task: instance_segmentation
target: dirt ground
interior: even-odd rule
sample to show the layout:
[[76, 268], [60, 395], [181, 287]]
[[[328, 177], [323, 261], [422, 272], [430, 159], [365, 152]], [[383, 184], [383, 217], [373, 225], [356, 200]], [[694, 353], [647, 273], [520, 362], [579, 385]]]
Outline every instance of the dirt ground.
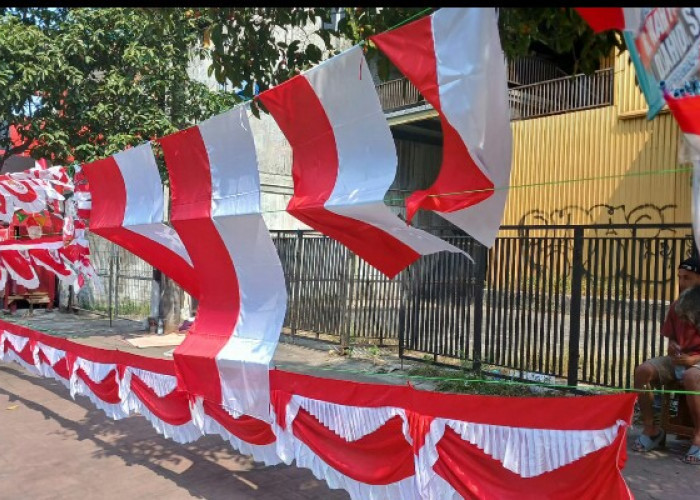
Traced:
[[[209, 436], [189, 445], [179, 445], [158, 435], [142, 417], [136, 416], [113, 422], [81, 395], [74, 402], [64, 387], [56, 381], [38, 378], [10, 363], [0, 363], [0, 497], [8, 499], [131, 498], [340, 499], [349, 497], [344, 491], [331, 490], [307, 470], [285, 465], [266, 467], [238, 454], [226, 443], [217, 437]], [[316, 340], [283, 335], [275, 357], [275, 365], [284, 369], [328, 377], [399, 384], [406, 383], [405, 371], [411, 365], [402, 366], [395, 353], [389, 350], [357, 351], [350, 358], [334, 354], [332, 346]], [[623, 474], [636, 499], [700, 499], [700, 467], [685, 465], [680, 459], [688, 446], [688, 441], [669, 436], [665, 449], [641, 455], [631, 451]], [[125, 320], [115, 320], [110, 328], [108, 319], [55, 312], [35, 311], [34, 317], [23, 317], [21, 313], [5, 319], [96, 347], [113, 348], [156, 357], [167, 357], [172, 347], [138, 349], [128, 344], [125, 339], [146, 334], [141, 324]], [[641, 430], [633, 425], [627, 438], [631, 442]], [[431, 390], [430, 381], [413, 384]], [[377, 374], [389, 371], [391, 376]]]

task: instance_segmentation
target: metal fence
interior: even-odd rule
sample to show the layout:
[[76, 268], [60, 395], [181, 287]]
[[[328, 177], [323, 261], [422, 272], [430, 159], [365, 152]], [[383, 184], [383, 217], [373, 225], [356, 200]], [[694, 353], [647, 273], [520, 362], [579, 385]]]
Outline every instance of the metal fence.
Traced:
[[92, 233], [87, 233], [90, 246], [91, 261], [99, 277], [99, 284], [91, 283], [80, 290], [75, 296], [74, 300], [77, 307], [107, 315], [111, 318], [118, 317], [139, 320], [143, 320], [149, 316], [150, 306], [152, 271], [152, 266], [128, 251]]
[[[592, 75], [578, 74], [509, 88], [509, 101], [511, 120], [518, 120], [541, 117], [574, 111], [596, 108], [613, 104], [614, 67], [595, 71]], [[404, 77], [379, 84], [376, 87], [382, 107], [385, 112], [426, 104], [425, 99], [411, 82]]]
[[579, 382], [612, 386], [631, 386], [634, 366], [645, 359], [665, 352], [664, 338], [657, 333], [676, 291], [676, 269], [679, 262], [693, 250], [691, 225], [606, 225], [598, 226], [503, 226], [504, 234], [489, 251], [467, 236], [441, 235], [446, 240], [470, 253], [474, 261], [449, 252], [423, 257], [391, 281], [332, 240], [309, 231], [272, 232], [286, 273], [290, 304], [284, 324], [295, 334], [304, 331], [316, 335], [347, 336], [351, 342], [373, 342], [398, 345], [401, 357], [446, 357], [561, 377], [573, 385]]
[[[271, 231], [284, 268], [289, 297], [285, 325], [294, 334], [324, 335], [349, 344], [370, 343], [398, 346], [401, 357], [461, 360], [564, 378], [572, 385], [580, 382], [611, 386], [631, 386], [634, 367], [645, 359], [665, 352], [665, 342], [658, 332], [669, 306], [677, 294], [676, 267], [693, 249], [691, 225], [627, 225], [561, 226], [506, 226], [490, 251], [466, 235], [433, 231], [474, 258], [444, 252], [423, 257], [390, 280], [335, 241], [312, 231]], [[90, 235], [92, 261], [101, 279], [102, 287], [85, 286], [75, 298], [77, 306], [115, 317], [144, 320], [149, 314], [152, 267], [127, 251], [95, 235]]]

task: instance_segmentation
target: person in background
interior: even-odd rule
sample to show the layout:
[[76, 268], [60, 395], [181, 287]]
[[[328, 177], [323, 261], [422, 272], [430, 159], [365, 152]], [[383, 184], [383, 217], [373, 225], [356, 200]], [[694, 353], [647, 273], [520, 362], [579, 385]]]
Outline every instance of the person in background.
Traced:
[[[666, 386], [675, 381], [682, 381], [684, 390], [700, 392], [700, 261], [695, 256], [683, 261], [678, 268], [679, 299], [671, 305], [661, 329], [661, 334], [668, 338], [667, 356], [659, 356], [648, 360], [635, 368], [635, 389], [645, 389]], [[654, 423], [653, 392], [640, 392], [638, 396], [639, 407], [644, 428], [642, 433], [633, 444], [633, 450], [640, 452], [647, 452], [655, 449], [665, 442], [665, 431]], [[686, 398], [694, 425], [694, 434], [690, 448], [684, 458], [684, 462], [691, 464], [700, 464], [700, 395], [688, 394]]]

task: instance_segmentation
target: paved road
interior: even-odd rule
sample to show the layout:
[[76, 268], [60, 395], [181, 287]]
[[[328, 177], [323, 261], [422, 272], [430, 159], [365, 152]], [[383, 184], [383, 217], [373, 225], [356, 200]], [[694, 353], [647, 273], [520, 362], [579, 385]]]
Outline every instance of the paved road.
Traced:
[[324, 482], [316, 480], [309, 470], [282, 465], [266, 467], [238, 454], [225, 442], [217, 437], [209, 436], [189, 445], [179, 445], [158, 435], [142, 417], [136, 415], [120, 421], [112, 421], [81, 395], [74, 402], [59, 382], [33, 377], [15, 364], [0, 363], [0, 497], [6, 500], [23, 499], [41, 500], [58, 499], [147, 499], [166, 498], [170, 500], [194, 498], [247, 500], [252, 499], [276, 499], [295, 500], [310, 499], [329, 500], [350, 498], [344, 491], [329, 489]]

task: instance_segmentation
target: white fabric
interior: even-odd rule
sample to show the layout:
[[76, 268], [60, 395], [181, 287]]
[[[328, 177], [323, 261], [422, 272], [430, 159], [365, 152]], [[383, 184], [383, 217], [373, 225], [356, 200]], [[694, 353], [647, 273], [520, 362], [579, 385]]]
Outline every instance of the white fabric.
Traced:
[[331, 124], [338, 153], [338, 173], [334, 188], [325, 206], [329, 211], [367, 223], [388, 233], [422, 255], [445, 251], [464, 253], [463, 251], [424, 231], [413, 228], [397, 217], [384, 203], [384, 198], [395, 178], [398, 161], [394, 141], [382, 110], [367, 63], [360, 47], [356, 47], [326, 61], [304, 75], [318, 97]]
[[10, 349], [4, 354], [3, 361], [12, 361], [18, 364], [28, 371], [33, 374], [40, 374], [41, 372], [35, 365], [27, 363], [26, 361], [19, 356], [16, 352]]
[[227, 430], [213, 418], [206, 414], [203, 405], [201, 397], [197, 397], [194, 405], [190, 405], [193, 422], [201, 429], [204, 434], [211, 435], [218, 435], [224, 440], [229, 442], [233, 448], [243, 454], [252, 456], [255, 461], [261, 462], [269, 466], [281, 464], [282, 461], [276, 452], [276, 445], [274, 442], [268, 445], [255, 445], [241, 440]]
[[21, 352], [26, 346], [29, 341], [30, 340], [26, 337], [19, 336], [6, 331], [5, 330], [4, 335], [5, 339], [8, 340], [17, 352]]
[[82, 368], [86, 375], [95, 383], [100, 383], [114, 370], [116, 371], [116, 364], [108, 364], [95, 362], [78, 357], [76, 358], [75, 369]]
[[0, 258], [10, 277], [18, 284], [28, 289], [36, 289], [39, 285], [39, 279], [33, 266], [26, 250], [19, 250], [20, 255], [25, 260], [28, 267], [31, 271], [32, 276], [28, 279], [26, 279], [17, 273], [17, 271], [2, 257], [2, 253], [0, 250]]
[[349, 442], [356, 441], [374, 432], [395, 416], [400, 416], [405, 423], [407, 421], [404, 410], [392, 407], [386, 407], [370, 408], [341, 405], [303, 397], [298, 395], [292, 395], [289, 406], [289, 416], [295, 419], [299, 406], [316, 418], [319, 422], [339, 436]]
[[484, 452], [502, 463], [503, 467], [525, 478], [538, 476], [561, 467], [612, 444], [616, 438], [620, 428], [626, 425], [624, 421], [618, 421], [608, 428], [596, 430], [558, 430], [511, 427], [472, 423], [453, 420], [436, 418], [432, 423], [419, 459], [422, 463], [420, 469], [433, 466], [438, 457], [435, 448], [444, 433], [445, 426], [451, 427], [463, 440], [476, 446]]
[[64, 246], [64, 243], [61, 239], [56, 241], [48, 241], [36, 243], [28, 242], [20, 242], [8, 244], [0, 244], [0, 251], [5, 250], [12, 250], [25, 251], [33, 249], [37, 249], [58, 250]]
[[103, 411], [106, 415], [114, 420], [126, 418], [130, 413], [124, 409], [120, 403], [112, 404], [103, 401], [93, 393], [85, 382], [77, 375], [77, 370], [72, 375], [70, 381], [70, 394], [74, 400], [76, 395], [82, 395], [86, 397], [99, 409]]
[[491, 197], [480, 203], [455, 212], [447, 213], [438, 212], [440, 216], [461, 228], [489, 248], [493, 245], [502, 219], [510, 180], [512, 140], [505, 60], [501, 48], [496, 16], [494, 8], [443, 8], [432, 14], [432, 28], [437, 64], [437, 75], [442, 113], [459, 134], [476, 164], [491, 181], [496, 189]]
[[5, 352], [5, 345], [6, 333], [3, 329], [0, 332], [0, 361], [6, 359], [4, 358]]
[[691, 217], [696, 248], [700, 248], [700, 136], [685, 132], [684, 137], [688, 146], [687, 157], [693, 163], [692, 185], [691, 208]]
[[72, 266], [65, 265], [65, 260], [55, 251], [49, 250], [50, 258], [54, 260], [56, 266], [64, 265], [66, 267], [67, 273], [58, 273], [55, 268], [48, 264], [43, 260], [32, 254], [32, 262], [35, 264], [52, 273], [62, 281], [70, 285], [77, 281], [78, 276], [73, 269]]
[[163, 187], [155, 158], [150, 142], [123, 151], [114, 155], [114, 159], [120, 171], [126, 189], [126, 203], [123, 219], [123, 226], [134, 232], [154, 241], [168, 248], [192, 265], [190, 258], [178, 234], [169, 226], [163, 224], [164, 212], [164, 202]]
[[635, 32], [639, 29], [643, 21], [641, 13], [642, 13], [642, 8], [622, 8], [625, 26], [625, 30]]
[[127, 226], [152, 223], [159, 223], [163, 221], [163, 210], [164, 204], [163, 189], [155, 158], [149, 142], [141, 145], [128, 149], [114, 155], [114, 159], [120, 170], [126, 190], [126, 204], [123, 221], [123, 225]]
[[260, 186], [257, 159], [251, 129], [245, 109], [240, 107], [200, 123], [199, 128], [207, 152], [210, 165], [212, 194], [212, 215], [213, 221], [231, 257], [238, 281], [240, 301], [240, 310], [236, 325], [231, 337], [216, 356], [222, 387], [223, 406], [231, 413], [241, 412], [265, 420], [269, 417], [269, 365], [277, 345], [286, 309], [287, 295], [282, 266], [260, 211]]
[[50, 366], [45, 363], [41, 363], [39, 366], [39, 370], [40, 374], [44, 377], [53, 379], [59, 382], [70, 391], [71, 386], [70, 384], [70, 380], [67, 380], [57, 374], [52, 366]]
[[48, 346], [37, 341], [36, 347], [43, 352], [44, 356], [48, 359], [52, 366], [59, 362], [61, 359], [65, 358], [66, 354], [65, 351]]
[[175, 376], [156, 373], [140, 369], [129, 367], [125, 368], [125, 374], [124, 378], [133, 376], [137, 377], [146, 385], [155, 392], [156, 395], [161, 398], [166, 396], [177, 388], [177, 379]]

